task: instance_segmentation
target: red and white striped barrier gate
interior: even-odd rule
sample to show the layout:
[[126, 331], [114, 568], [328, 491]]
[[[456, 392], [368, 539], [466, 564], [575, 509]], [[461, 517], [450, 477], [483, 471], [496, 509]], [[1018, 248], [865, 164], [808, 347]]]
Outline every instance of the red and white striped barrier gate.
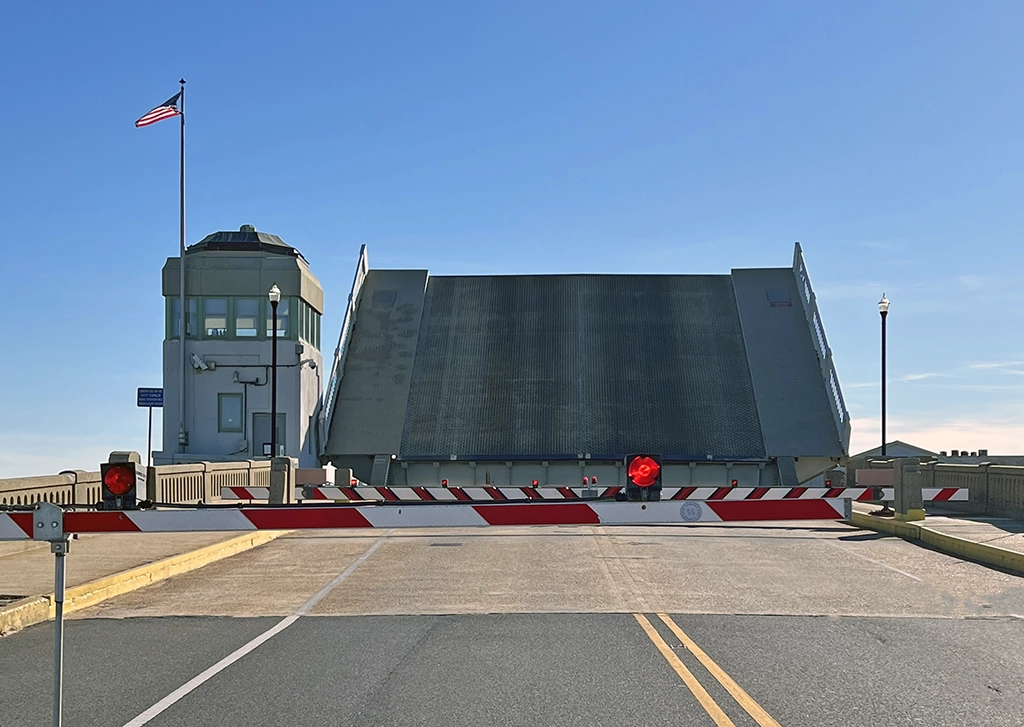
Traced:
[[[430, 487], [308, 486], [295, 488], [295, 499], [323, 501], [458, 502], [547, 501], [614, 498], [624, 487], [587, 488], [575, 487]], [[705, 501], [847, 499], [858, 501], [875, 501], [873, 488], [749, 487], [671, 487], [662, 489], [661, 500], [688, 500]], [[968, 488], [922, 488], [924, 502], [969, 501]], [[270, 488], [254, 487], [222, 487], [221, 495], [222, 500], [268, 500]], [[895, 497], [893, 487], [882, 488], [882, 501], [892, 501]]]
[[[603, 501], [466, 504], [391, 503], [314, 506], [294, 506], [67, 512], [63, 514], [63, 533], [232, 531], [355, 528], [407, 528], [553, 525], [636, 525], [735, 521], [805, 520], [838, 520], [850, 517], [850, 499], [676, 501], [627, 502]], [[0, 540], [24, 540], [33, 538], [33, 512], [7, 512], [0, 514]]]

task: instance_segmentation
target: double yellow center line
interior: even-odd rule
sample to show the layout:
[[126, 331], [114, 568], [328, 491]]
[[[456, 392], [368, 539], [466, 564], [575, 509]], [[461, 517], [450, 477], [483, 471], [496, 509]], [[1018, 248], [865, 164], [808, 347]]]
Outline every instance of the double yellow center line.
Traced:
[[[729, 693], [736, 701], [755, 721], [761, 727], [782, 727], [747, 692], [720, 667], [665, 613], [656, 614], [679, 640], [682, 644]], [[638, 613], [633, 613], [636, 619], [654, 645], [676, 672], [718, 727], [735, 727], [734, 723], [726, 714], [675, 653], [645, 616]]]

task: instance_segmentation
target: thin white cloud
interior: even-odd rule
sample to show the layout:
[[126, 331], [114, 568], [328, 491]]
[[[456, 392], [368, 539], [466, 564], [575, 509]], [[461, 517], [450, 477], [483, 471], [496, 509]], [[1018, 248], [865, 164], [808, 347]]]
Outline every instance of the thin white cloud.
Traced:
[[[933, 372], [917, 373], [888, 379], [890, 384], [899, 383], [911, 384], [917, 388], [934, 388], [949, 391], [972, 391], [985, 392], [1008, 391], [1024, 391], [1024, 383], [998, 384], [974, 383], [954, 374], [949, 374]], [[842, 390], [869, 389], [880, 389], [880, 380], [869, 382], [854, 382], [842, 384]], [[1008, 372], [1024, 376], [1024, 371], [1013, 370]]]
[[1005, 385], [991, 384], [957, 383], [943, 382], [925, 382], [914, 383], [915, 388], [931, 388], [940, 389], [944, 391], [967, 391], [988, 392], [1005, 391], [1010, 392], [1015, 391], [1019, 392], [1024, 390], [1024, 381], [1018, 384], [1003, 384]]
[[933, 378], [956, 378], [954, 375], [941, 373], [928, 372], [926, 373], [908, 374], [900, 377], [898, 380], [902, 382], [910, 382], [923, 380]]
[[975, 275], [963, 275], [956, 278], [963, 289], [969, 291], [982, 291], [991, 287], [992, 283], [989, 279]]
[[973, 362], [968, 364], [968, 368], [975, 369], [999, 369], [1009, 367], [1024, 365], [1024, 361], [1018, 360], [1011, 360], [1009, 361], [1005, 361]]

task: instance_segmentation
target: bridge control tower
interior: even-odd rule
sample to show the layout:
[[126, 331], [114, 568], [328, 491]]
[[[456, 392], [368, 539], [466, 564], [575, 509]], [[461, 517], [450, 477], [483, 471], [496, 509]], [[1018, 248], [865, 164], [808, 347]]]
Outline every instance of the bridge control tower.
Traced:
[[186, 327], [184, 361], [184, 419], [187, 442], [179, 443], [181, 356], [179, 258], [168, 258], [162, 272], [162, 290], [165, 301], [166, 331], [163, 350], [164, 406], [163, 451], [154, 453], [155, 464], [263, 458], [271, 440], [272, 310], [267, 293], [276, 284], [281, 294], [277, 319], [278, 349], [277, 440], [280, 454], [298, 458], [301, 467], [317, 467], [320, 450], [317, 421], [322, 377], [320, 342], [324, 292], [300, 252], [277, 237], [244, 224], [237, 232], [216, 232], [186, 249]]

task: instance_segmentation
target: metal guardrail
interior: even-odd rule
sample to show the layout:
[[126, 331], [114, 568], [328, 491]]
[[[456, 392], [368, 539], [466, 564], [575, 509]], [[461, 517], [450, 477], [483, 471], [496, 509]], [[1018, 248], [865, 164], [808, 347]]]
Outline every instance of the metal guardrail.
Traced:
[[797, 279], [801, 299], [821, 369], [826, 388], [830, 396], [830, 402], [839, 437], [844, 451], [848, 450], [851, 433], [849, 413], [842, 395], [830, 348], [826, 336], [800, 245], [796, 242], [795, 247], [793, 268]]
[[62, 505], [75, 503], [82, 504], [93, 504], [101, 499], [100, 484], [100, 473], [75, 470], [53, 475], [4, 479], [0, 480], [0, 505], [31, 505], [41, 502], [48, 502]]
[[351, 291], [348, 297], [347, 306], [340, 332], [330, 376], [322, 395], [320, 425], [320, 437], [321, 447], [326, 446], [338, 388], [343, 371], [352, 327], [355, 321], [359, 294], [368, 270], [368, 259], [365, 243], [361, 248]]

